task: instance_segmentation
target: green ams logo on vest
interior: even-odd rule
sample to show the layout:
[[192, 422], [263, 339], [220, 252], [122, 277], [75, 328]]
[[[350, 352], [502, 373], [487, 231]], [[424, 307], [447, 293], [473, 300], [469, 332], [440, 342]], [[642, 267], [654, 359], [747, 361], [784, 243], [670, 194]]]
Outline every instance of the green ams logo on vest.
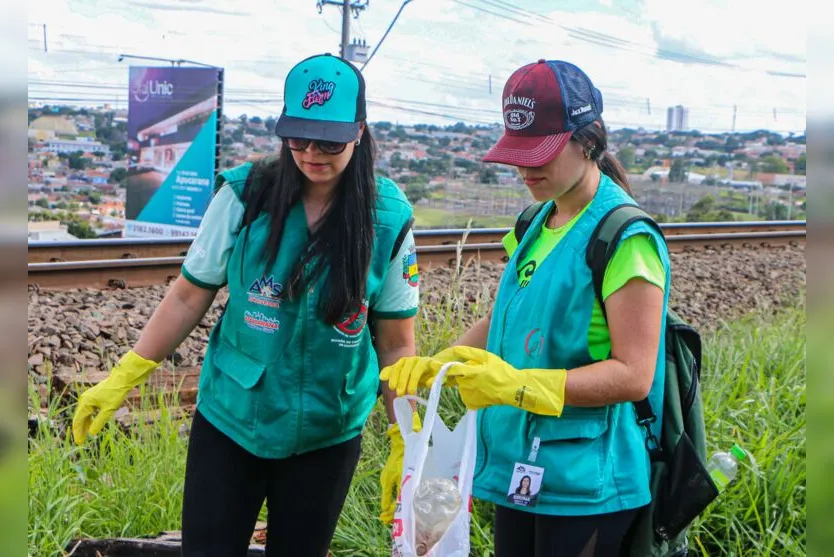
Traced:
[[[254, 304], [273, 310], [279, 308], [283, 290], [283, 286], [275, 281], [273, 276], [261, 278], [253, 282], [247, 292], [247, 299], [249, 303]], [[274, 316], [268, 315], [262, 311], [251, 311], [247, 309], [244, 313], [244, 322], [247, 327], [260, 332], [272, 334], [280, 328], [280, 320]], [[269, 309], [263, 310], [269, 313]]]
[[274, 277], [271, 276], [267, 277], [263, 277], [253, 282], [248, 291], [248, 301], [260, 305], [272, 308], [276, 308], [280, 307], [280, 299], [284, 289], [280, 283], [275, 282]]

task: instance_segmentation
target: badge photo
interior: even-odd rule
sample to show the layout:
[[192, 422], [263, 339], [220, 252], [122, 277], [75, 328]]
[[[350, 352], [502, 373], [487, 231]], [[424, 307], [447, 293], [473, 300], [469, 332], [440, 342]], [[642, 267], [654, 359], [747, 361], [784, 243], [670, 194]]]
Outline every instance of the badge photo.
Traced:
[[507, 496], [508, 502], [517, 505], [528, 507], [532, 507], [536, 505], [541, 487], [544, 472], [544, 468], [533, 466], [528, 464], [516, 463], [513, 472]]

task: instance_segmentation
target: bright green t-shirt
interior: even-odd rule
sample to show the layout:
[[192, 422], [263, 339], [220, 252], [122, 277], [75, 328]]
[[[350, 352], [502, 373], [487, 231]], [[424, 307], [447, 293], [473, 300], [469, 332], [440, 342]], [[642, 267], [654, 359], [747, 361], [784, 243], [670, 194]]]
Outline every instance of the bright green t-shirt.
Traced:
[[[656, 247], [651, 237], [646, 234], [638, 234], [628, 238], [619, 245], [606, 270], [603, 281], [602, 293], [604, 300], [621, 288], [631, 279], [640, 278], [665, 290], [665, 272]], [[556, 228], [549, 228], [543, 223], [539, 234], [531, 246], [518, 263], [517, 270], [519, 285], [523, 288], [528, 284], [536, 269], [574, 225], [588, 207], [587, 206], [565, 224]], [[589, 351], [594, 359], [606, 359], [610, 352], [610, 336], [605, 317], [597, 300], [595, 298], [588, 335]], [[508, 255], [512, 256], [518, 246], [513, 231], [509, 231], [502, 240]]]

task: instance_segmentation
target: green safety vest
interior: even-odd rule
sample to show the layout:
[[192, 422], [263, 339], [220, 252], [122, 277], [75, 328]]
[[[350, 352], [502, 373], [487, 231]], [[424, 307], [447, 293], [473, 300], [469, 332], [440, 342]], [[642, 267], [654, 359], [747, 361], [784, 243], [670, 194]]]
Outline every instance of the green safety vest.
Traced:
[[[334, 445], [359, 435], [376, 401], [379, 382], [379, 366], [368, 325], [385, 279], [396, 238], [412, 217], [412, 207], [394, 181], [379, 177], [374, 246], [368, 277], [365, 302], [336, 325], [326, 324], [317, 313], [319, 297], [327, 295], [322, 276], [294, 301], [282, 295], [294, 265], [309, 239], [304, 207], [300, 200], [289, 212], [275, 266], [265, 272], [262, 256], [269, 231], [269, 216], [262, 212], [251, 224], [244, 254], [242, 229], [228, 263], [227, 273], [229, 300], [224, 313], [211, 332], [201, 372], [197, 408], [215, 426], [252, 454], [265, 458], [280, 458]], [[247, 164], [220, 173], [217, 186], [229, 185], [240, 198], [251, 164]]]
[[[592, 408], [565, 406], [561, 417], [536, 415], [509, 405], [492, 406], [478, 411], [478, 451], [473, 493], [478, 498], [536, 513], [555, 515], [587, 515], [608, 513], [639, 507], [649, 502], [650, 463], [643, 430], [637, 423], [634, 404], [628, 402]], [[489, 329], [487, 349], [518, 369], [571, 369], [595, 362], [589, 350], [588, 334], [595, 297], [591, 271], [586, 261], [587, 243], [600, 220], [613, 207], [635, 201], [603, 173], [596, 195], [585, 212], [548, 256], [542, 261], [526, 287], [520, 288], [516, 272], [518, 261], [534, 242], [535, 233], [526, 234], [508, 262], [499, 286]], [[512, 506], [507, 499], [516, 467], [529, 465], [545, 468], [535, 508]], [[620, 241], [636, 234], [647, 234], [654, 239], [666, 273], [664, 307], [668, 304], [670, 269], [668, 253], [662, 236], [645, 222], [637, 221], [627, 228]], [[655, 375], [649, 398], [656, 413], [662, 410], [665, 369], [665, 310]], [[539, 231], [553, 204], [549, 202], [531, 223], [528, 230]]]

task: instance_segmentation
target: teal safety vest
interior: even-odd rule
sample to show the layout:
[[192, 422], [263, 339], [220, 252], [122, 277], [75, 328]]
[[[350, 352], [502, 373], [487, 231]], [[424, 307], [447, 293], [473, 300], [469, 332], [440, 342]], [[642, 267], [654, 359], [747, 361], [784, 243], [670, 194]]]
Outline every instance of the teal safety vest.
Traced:
[[[511, 406], [494, 406], [478, 411], [478, 449], [474, 495], [497, 504], [541, 514], [558, 515], [591, 515], [636, 508], [649, 503], [650, 462], [645, 443], [645, 431], [637, 425], [633, 403], [629, 402], [594, 408], [565, 406], [562, 417], [535, 415]], [[517, 368], [571, 369], [594, 362], [588, 348], [588, 333], [595, 296], [590, 271], [585, 258], [588, 240], [600, 219], [613, 207], [634, 200], [607, 176], [602, 175], [598, 190], [585, 213], [540, 265], [526, 288], [519, 288], [516, 272], [518, 260], [532, 244], [536, 234], [526, 234], [507, 264], [501, 280], [490, 324], [487, 349]], [[508, 501], [514, 469], [529, 464], [545, 469], [535, 507], [515, 506]], [[629, 227], [620, 241], [635, 234], [648, 234], [654, 237], [667, 276], [663, 307], [668, 301], [670, 279], [669, 258], [663, 240], [646, 224], [638, 222]], [[660, 341], [655, 377], [649, 399], [656, 412], [661, 409], [665, 363], [663, 334]], [[550, 204], [531, 223], [529, 230], [539, 231], [549, 212]], [[657, 426], [663, 421], [658, 415]]]
[[[322, 276], [295, 301], [283, 296], [294, 264], [309, 240], [304, 205], [299, 201], [289, 212], [275, 266], [265, 271], [262, 256], [269, 231], [269, 216], [263, 212], [251, 223], [245, 253], [243, 249], [244, 230], [241, 230], [229, 260], [227, 272], [229, 299], [225, 312], [211, 332], [201, 372], [197, 408], [215, 426], [252, 454], [265, 458], [281, 458], [340, 443], [359, 435], [376, 401], [379, 382], [378, 360], [367, 324], [384, 282], [396, 237], [412, 216], [412, 209], [399, 187], [387, 178], [377, 178], [378, 193], [374, 248], [367, 281], [367, 301], [336, 325], [327, 325], [317, 314], [318, 297], [327, 295]], [[221, 172], [217, 179], [240, 195], [251, 164]]]

